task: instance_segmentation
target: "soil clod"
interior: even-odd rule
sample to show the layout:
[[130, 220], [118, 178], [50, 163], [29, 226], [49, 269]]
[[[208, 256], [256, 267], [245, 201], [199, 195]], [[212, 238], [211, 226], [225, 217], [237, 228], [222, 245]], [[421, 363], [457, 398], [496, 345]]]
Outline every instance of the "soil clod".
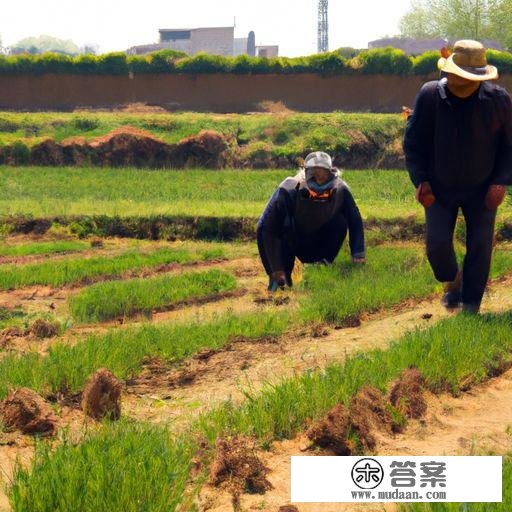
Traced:
[[395, 430], [387, 401], [384, 395], [376, 388], [369, 386], [363, 386], [352, 399], [349, 407], [350, 419], [352, 426], [357, 434], [362, 446], [366, 449], [374, 449], [376, 445], [376, 440], [371, 430], [381, 430], [391, 432]]
[[350, 425], [350, 420], [348, 411], [342, 404], [338, 404], [327, 413], [325, 417], [313, 424], [306, 433], [307, 437], [311, 440], [314, 445], [331, 450], [338, 455], [350, 455], [353, 450], [352, 443], [348, 440], [348, 436]]
[[38, 434], [53, 435], [57, 427], [57, 418], [48, 404], [33, 390], [26, 388], [20, 388], [10, 393], [0, 404], [0, 416], [5, 429], [8, 431], [18, 430], [25, 434]]
[[210, 471], [210, 483], [215, 486], [225, 486], [233, 497], [233, 503], [237, 505], [240, 495], [244, 492], [262, 494], [273, 487], [266, 477], [270, 471], [256, 455], [255, 444], [253, 439], [241, 436], [217, 438], [214, 459]]
[[40, 339], [55, 337], [59, 334], [60, 328], [59, 323], [55, 322], [48, 321], [40, 318], [40, 319], [35, 320], [30, 329], [30, 333]]
[[424, 380], [417, 368], [409, 368], [403, 372], [398, 380], [393, 386], [390, 392], [390, 400], [392, 404], [400, 413], [409, 418], [420, 418], [425, 414], [427, 407], [426, 401], [424, 395]]
[[108, 369], [100, 369], [88, 379], [85, 385], [82, 397], [82, 409], [86, 415], [91, 417], [97, 420], [101, 420], [106, 417], [112, 420], [119, 420], [121, 413], [121, 393], [122, 387], [120, 382]]

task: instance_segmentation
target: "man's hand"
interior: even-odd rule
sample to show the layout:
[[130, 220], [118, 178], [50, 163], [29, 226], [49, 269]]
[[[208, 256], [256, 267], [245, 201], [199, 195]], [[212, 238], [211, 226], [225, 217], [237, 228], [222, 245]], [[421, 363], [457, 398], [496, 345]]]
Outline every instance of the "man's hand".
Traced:
[[502, 203], [504, 199], [507, 192], [507, 187], [503, 185], [498, 185], [494, 184], [489, 186], [485, 199], [485, 205], [487, 209], [492, 210], [497, 209]]
[[285, 287], [286, 283], [286, 276], [284, 271], [276, 271], [271, 274], [270, 278], [269, 291], [275, 292], [279, 288], [283, 289]]
[[416, 197], [417, 201], [421, 203], [425, 208], [429, 208], [436, 200], [431, 188], [430, 183], [425, 181], [420, 184], [416, 191]]

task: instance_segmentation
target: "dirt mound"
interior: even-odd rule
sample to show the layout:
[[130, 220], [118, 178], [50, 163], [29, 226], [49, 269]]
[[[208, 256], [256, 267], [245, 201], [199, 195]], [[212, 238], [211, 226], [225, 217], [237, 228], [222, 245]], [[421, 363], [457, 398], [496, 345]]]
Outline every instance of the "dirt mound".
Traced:
[[82, 409], [85, 414], [97, 420], [107, 417], [112, 420], [119, 420], [121, 412], [121, 393], [122, 387], [120, 382], [111, 372], [104, 368], [100, 369], [87, 380], [82, 396]]
[[299, 512], [299, 508], [293, 505], [284, 505], [279, 507], [278, 512]]
[[348, 411], [342, 404], [338, 404], [328, 412], [326, 416], [311, 426], [306, 433], [307, 436], [313, 444], [322, 448], [330, 449], [338, 455], [350, 455], [353, 449], [352, 444], [348, 439], [348, 435], [350, 426], [350, 420]]
[[86, 166], [91, 164], [92, 158], [93, 150], [87, 141], [84, 137], [72, 137], [62, 141], [62, 149], [64, 157], [64, 161], [66, 165]]
[[60, 166], [64, 164], [64, 155], [62, 146], [58, 143], [51, 139], [46, 139], [33, 147], [31, 150], [30, 159], [30, 164], [34, 165], [49, 166]]
[[378, 389], [370, 386], [365, 386], [358, 391], [351, 401], [349, 408], [350, 419], [352, 426], [356, 432], [361, 443], [365, 449], [374, 449], [376, 445], [376, 440], [372, 433], [373, 429], [383, 430], [391, 433], [394, 429], [393, 421], [389, 411], [389, 407], [385, 397]]
[[129, 126], [125, 126], [115, 130], [104, 136], [94, 139], [90, 145], [94, 152], [92, 156], [94, 164], [104, 166], [123, 166], [146, 167], [160, 168], [169, 167], [172, 147], [159, 139], [149, 132]]
[[390, 400], [393, 406], [395, 406], [400, 413], [409, 418], [420, 418], [426, 413], [427, 405], [424, 396], [424, 380], [419, 371], [415, 368], [411, 368], [404, 371], [401, 375], [398, 380], [393, 386], [390, 392]]
[[54, 435], [57, 425], [57, 418], [50, 407], [46, 403], [38, 394], [27, 388], [21, 388], [10, 393], [6, 399], [0, 403], [0, 416], [5, 429], [9, 431], [18, 430], [25, 434], [34, 434], [36, 433], [50, 435]]
[[230, 152], [229, 150], [231, 142], [229, 138], [217, 132], [210, 130], [203, 130], [199, 134], [190, 136], [181, 140], [173, 152], [173, 157], [172, 161], [173, 167], [188, 168], [198, 167], [213, 168], [224, 168], [230, 161]]
[[224, 486], [232, 494], [234, 504], [238, 503], [239, 497], [243, 492], [262, 494], [273, 488], [266, 477], [270, 471], [256, 455], [254, 440], [243, 436], [234, 436], [236, 437], [217, 438], [214, 459], [210, 469], [210, 484], [216, 486]]
[[350, 138], [350, 142], [346, 148], [339, 148], [333, 162], [335, 166], [357, 169], [360, 168], [366, 168], [370, 166], [369, 163], [375, 164], [376, 157], [379, 152], [378, 146], [363, 133], [358, 130], [348, 130], [347, 134]]
[[30, 329], [30, 333], [40, 339], [49, 338], [54, 337], [58, 335], [60, 330], [60, 326], [57, 322], [53, 322], [42, 319], [37, 319], [32, 325]]

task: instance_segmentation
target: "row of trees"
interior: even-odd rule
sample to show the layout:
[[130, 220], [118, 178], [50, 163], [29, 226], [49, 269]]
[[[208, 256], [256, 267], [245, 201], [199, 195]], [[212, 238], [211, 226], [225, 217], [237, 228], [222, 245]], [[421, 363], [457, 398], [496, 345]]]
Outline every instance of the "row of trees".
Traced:
[[512, 0], [412, 0], [410, 9], [402, 18], [400, 24], [400, 32], [403, 37], [424, 38], [443, 38], [451, 40], [462, 39], [490, 39], [499, 42], [505, 49], [512, 50]]
[[[71, 40], [65, 40], [49, 36], [42, 35], [42, 36], [24, 38], [10, 48], [11, 52], [15, 54], [25, 53], [35, 55], [46, 53], [54, 53], [63, 55], [74, 56], [82, 54], [97, 54], [98, 47], [94, 45], [87, 45], [80, 47]], [[2, 41], [0, 36], [0, 48], [2, 48]]]

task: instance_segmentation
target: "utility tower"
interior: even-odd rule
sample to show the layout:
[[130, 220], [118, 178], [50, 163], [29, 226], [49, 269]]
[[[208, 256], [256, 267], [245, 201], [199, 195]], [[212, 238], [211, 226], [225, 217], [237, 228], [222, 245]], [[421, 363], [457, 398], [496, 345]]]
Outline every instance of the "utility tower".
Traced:
[[318, 9], [318, 53], [327, 52], [329, 49], [329, 41], [328, 32], [329, 28], [328, 23], [328, 0], [319, 0]]

